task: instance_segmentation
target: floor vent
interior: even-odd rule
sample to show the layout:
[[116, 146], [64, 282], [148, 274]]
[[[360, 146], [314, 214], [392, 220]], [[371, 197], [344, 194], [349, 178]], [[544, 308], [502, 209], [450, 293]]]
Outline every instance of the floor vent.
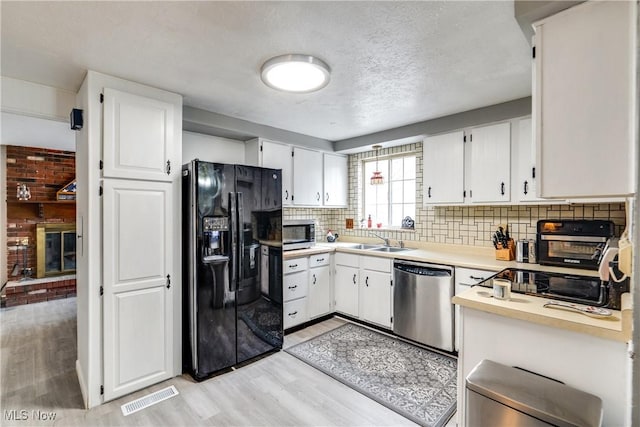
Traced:
[[171, 386], [164, 389], [160, 390], [121, 406], [122, 413], [125, 417], [162, 401], [166, 400], [179, 394], [175, 386]]

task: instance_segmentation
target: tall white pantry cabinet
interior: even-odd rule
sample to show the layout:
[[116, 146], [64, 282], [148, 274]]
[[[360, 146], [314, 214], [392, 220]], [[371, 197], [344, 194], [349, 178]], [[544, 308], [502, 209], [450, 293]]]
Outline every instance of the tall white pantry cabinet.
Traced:
[[78, 255], [77, 271], [78, 325], [78, 357], [76, 368], [86, 407], [92, 407], [181, 374], [181, 276], [180, 243], [181, 237], [180, 196], [182, 129], [182, 98], [177, 94], [89, 71], [77, 96], [77, 107], [83, 110], [85, 126], [76, 137], [77, 221]]

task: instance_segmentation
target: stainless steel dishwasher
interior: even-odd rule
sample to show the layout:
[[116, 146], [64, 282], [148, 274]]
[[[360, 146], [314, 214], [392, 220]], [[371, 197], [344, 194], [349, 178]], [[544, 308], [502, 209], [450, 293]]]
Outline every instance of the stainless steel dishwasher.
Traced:
[[453, 267], [405, 261], [394, 261], [393, 323], [393, 331], [400, 336], [434, 347], [447, 351], [453, 351], [454, 327], [454, 313], [451, 299], [454, 294]]

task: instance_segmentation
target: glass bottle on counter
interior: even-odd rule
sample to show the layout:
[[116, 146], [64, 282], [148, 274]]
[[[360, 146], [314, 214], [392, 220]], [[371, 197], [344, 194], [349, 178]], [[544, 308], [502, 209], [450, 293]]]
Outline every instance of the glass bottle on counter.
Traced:
[[367, 228], [372, 228], [372, 219], [370, 213], [368, 216], [367, 224]]

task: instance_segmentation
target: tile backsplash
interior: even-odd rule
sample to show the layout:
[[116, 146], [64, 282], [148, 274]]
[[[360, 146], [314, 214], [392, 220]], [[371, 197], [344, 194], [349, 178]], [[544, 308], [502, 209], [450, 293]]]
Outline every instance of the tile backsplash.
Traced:
[[[380, 150], [380, 156], [406, 152], [415, 152], [417, 157], [415, 230], [359, 229], [360, 220], [366, 217], [362, 211], [361, 193], [362, 183], [362, 160], [374, 156], [374, 152], [357, 153], [349, 156], [349, 207], [342, 209], [305, 208], [283, 208], [284, 219], [294, 219], [311, 218], [316, 219], [316, 238], [318, 242], [325, 241], [326, 232], [330, 229], [342, 236], [361, 237], [372, 237], [371, 231], [395, 240], [456, 244], [492, 247], [491, 236], [497, 225], [507, 223], [512, 237], [516, 239], [536, 239], [536, 221], [543, 219], [599, 219], [610, 220], [616, 225], [616, 235], [620, 236], [626, 225], [625, 203], [530, 205], [496, 206], [450, 206], [446, 207], [422, 206], [422, 143], [417, 143]], [[344, 227], [346, 218], [353, 218], [355, 228], [349, 230]]]

